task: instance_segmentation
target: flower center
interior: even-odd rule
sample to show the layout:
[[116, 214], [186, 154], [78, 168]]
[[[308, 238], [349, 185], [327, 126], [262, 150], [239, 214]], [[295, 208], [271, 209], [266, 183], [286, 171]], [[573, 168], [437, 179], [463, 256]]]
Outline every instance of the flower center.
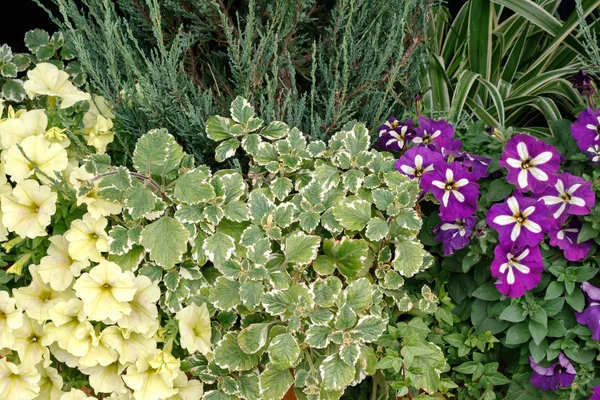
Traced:
[[446, 190], [451, 191], [449, 190], [454, 190], [454, 182], [451, 181], [446, 183]]
[[424, 170], [422, 169], [415, 169], [415, 177], [421, 177], [423, 174]]
[[36, 342], [38, 341], [38, 337], [36, 336], [31, 336], [30, 339], [30, 341], [35, 343]]
[[564, 193], [561, 197], [561, 199], [566, 202], [567, 202], [571, 201], [571, 197], [568, 193]]
[[527, 169], [531, 167], [533, 165], [529, 164], [531, 163], [531, 160], [529, 159], [525, 159], [527, 160], [522, 161], [521, 166], [522, 169]]
[[94, 233], [93, 235], [92, 233], [92, 237], [93, 239], [97, 239], [100, 237], [98, 235]]
[[523, 224], [526, 220], [526, 217], [519, 211], [518, 213], [514, 215], [514, 217], [519, 224]]
[[395, 121], [391, 123], [391, 128], [394, 129], [398, 127], [398, 123], [399, 122]]
[[432, 137], [427, 135], [424, 135], [423, 139], [423, 143], [426, 144], [431, 144], [432, 140]]
[[111, 287], [112, 286], [107, 283], [105, 283], [102, 287], [105, 289], [110, 289]]

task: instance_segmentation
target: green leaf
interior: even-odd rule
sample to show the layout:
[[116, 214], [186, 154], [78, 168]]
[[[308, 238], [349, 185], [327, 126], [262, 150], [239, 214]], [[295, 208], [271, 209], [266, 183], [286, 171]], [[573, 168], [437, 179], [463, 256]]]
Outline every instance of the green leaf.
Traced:
[[593, 224], [588, 222], [583, 223], [583, 224], [578, 236], [577, 242], [582, 243], [590, 239], [596, 238], [596, 237], [600, 236], [600, 230], [596, 229], [594, 229]]
[[582, 312], [585, 306], [585, 300], [584, 296], [582, 292], [579, 288], [575, 288], [571, 294], [567, 294], [565, 297], [566, 302], [574, 309], [578, 312]]
[[306, 338], [305, 340], [308, 345], [314, 348], [325, 348], [329, 343], [329, 336], [332, 332], [331, 327], [324, 325], [312, 325], [307, 329], [306, 334]]
[[241, 284], [240, 291], [240, 297], [242, 304], [248, 308], [248, 309], [253, 310], [260, 304], [261, 297], [264, 292], [264, 287], [261, 282], [247, 281]]
[[[360, 272], [363, 270], [369, 255], [369, 245], [364, 239], [347, 239], [347, 237], [343, 237], [341, 243], [336, 243], [330, 248], [325, 249], [325, 253], [329, 256], [340, 273], [348, 278], [354, 278], [358, 277]], [[327, 242], [333, 242], [331, 240]]]
[[366, 234], [367, 238], [373, 241], [377, 242], [381, 240], [387, 236], [389, 232], [388, 226], [386, 221], [378, 217], [375, 217], [370, 220], [367, 225]]
[[13, 54], [11, 48], [8, 44], [3, 44], [0, 48], [0, 63], [10, 63], [13, 58]]
[[233, 139], [226, 140], [222, 142], [216, 147], [215, 152], [215, 160], [218, 162], [222, 162], [229, 158], [233, 157], [240, 144], [240, 142], [235, 138], [231, 138]]
[[492, 17], [493, 7], [489, 0], [470, 0], [469, 31], [469, 54], [470, 70], [481, 75], [484, 79], [488, 80], [491, 74], [492, 52], [492, 28], [493, 21]]
[[371, 204], [366, 201], [354, 196], [350, 196], [343, 200], [332, 209], [334, 217], [346, 230], [359, 231], [363, 229], [371, 219]]
[[307, 264], [316, 258], [320, 243], [321, 238], [319, 236], [307, 235], [304, 232], [298, 231], [287, 236], [284, 241], [283, 252], [286, 258], [286, 262], [294, 264]]
[[351, 331], [353, 339], [357, 339], [366, 342], [375, 342], [383, 333], [386, 327], [383, 320], [379, 317], [373, 315], [369, 315], [360, 318], [360, 319], [352, 331]]
[[488, 189], [486, 196], [486, 201], [489, 203], [500, 201], [504, 199], [513, 192], [514, 186], [500, 179], [495, 179], [497, 180], [493, 180]]
[[[108, 260], [114, 262], [120, 266], [124, 271], [131, 271], [135, 270], [143, 259], [145, 251], [143, 247], [136, 245], [129, 251], [121, 255], [109, 254]], [[162, 268], [158, 267], [158, 268], [162, 271]]]
[[6, 81], [2, 87], [2, 95], [6, 100], [17, 103], [21, 103], [25, 99], [26, 93], [20, 80], [11, 80]]
[[3, 77], [14, 78], [17, 76], [17, 71], [18, 73], [17, 67], [14, 63], [10, 62], [4, 64], [0, 70], [0, 72]]
[[243, 201], [236, 200], [228, 203], [223, 206], [224, 217], [232, 221], [239, 222], [245, 221], [249, 219], [249, 209]]
[[418, 273], [423, 265], [423, 259], [426, 253], [421, 243], [412, 241], [404, 241], [396, 243], [395, 256], [392, 264], [395, 270], [397, 270], [403, 276], [408, 278], [413, 276]]
[[315, 303], [320, 306], [328, 308], [334, 305], [337, 298], [342, 288], [342, 283], [340, 279], [334, 276], [331, 276], [324, 279], [318, 279], [312, 283], [312, 290], [314, 294], [315, 298]]
[[319, 368], [321, 375], [323, 388], [327, 390], [344, 390], [354, 379], [355, 373], [355, 369], [344, 362], [336, 353], [327, 357], [323, 362]]
[[237, 306], [241, 302], [240, 293], [240, 283], [236, 281], [232, 281], [222, 276], [217, 278], [213, 286], [210, 290], [209, 297], [209, 301], [217, 308], [221, 310], [230, 310]]
[[177, 263], [181, 262], [183, 254], [187, 251], [187, 243], [190, 233], [179, 221], [171, 217], [165, 216], [146, 226], [141, 234], [141, 243], [150, 252], [150, 258], [158, 264], [166, 268], [170, 268]]
[[285, 333], [275, 336], [272, 340], [268, 348], [269, 357], [273, 366], [278, 369], [287, 369], [292, 367], [296, 362], [300, 354], [300, 348], [294, 336], [290, 333]]
[[232, 117], [234, 121], [238, 123], [243, 125], [247, 124], [254, 115], [254, 109], [247, 100], [240, 96], [237, 96], [231, 104], [230, 111]]
[[268, 365], [266, 369], [261, 373], [259, 378], [260, 384], [260, 398], [266, 400], [281, 400], [294, 382], [294, 379], [291, 373], [288, 369], [278, 369], [271, 365]]
[[45, 31], [41, 29], [35, 29], [30, 31], [26, 32], [24, 41], [26, 46], [32, 51], [30, 52], [34, 52], [41, 46], [48, 45], [50, 38], [49, 34]]
[[229, 118], [218, 116], [211, 116], [206, 122], [206, 132], [208, 137], [213, 140], [218, 142], [224, 140], [237, 136], [241, 135], [243, 133], [240, 128], [240, 126], [235, 124], [234, 121]]
[[504, 320], [515, 323], [523, 321], [526, 317], [525, 312], [522, 307], [516, 304], [513, 304], [504, 309], [500, 315], [498, 319]]
[[240, 393], [245, 399], [250, 400], [256, 400], [260, 399], [259, 380], [258, 376], [254, 373], [247, 373], [241, 374], [238, 378], [238, 384]]
[[258, 363], [259, 357], [255, 354], [247, 354], [242, 351], [238, 343], [237, 337], [237, 333], [231, 332], [226, 334], [218, 344], [214, 351], [214, 361], [219, 367], [234, 371], [239, 371], [250, 370]]
[[203, 400], [239, 400], [239, 398], [233, 395], [227, 394], [220, 390], [212, 390], [205, 393], [204, 392]]
[[339, 355], [342, 360], [347, 364], [351, 366], [355, 366], [358, 360], [360, 352], [360, 345], [357, 343], [352, 343], [348, 344], [343, 344], [340, 348]]
[[166, 129], [156, 129], [150, 131], [138, 140], [133, 156], [133, 162], [136, 169], [140, 174], [145, 174], [149, 171], [151, 175], [165, 176], [178, 167], [184, 155], [182, 147], [178, 145], [172, 135], [170, 135]]
[[463, 70], [459, 76], [458, 81], [455, 87], [452, 101], [452, 105], [449, 114], [451, 115], [450, 120], [457, 122], [460, 117], [463, 111], [465, 102], [470, 91], [473, 85], [479, 76], [480, 75], [476, 73], [468, 70]]
[[132, 246], [129, 242], [128, 233], [128, 229], [119, 225], [115, 225], [109, 232], [109, 254], [121, 255], [124, 254], [130, 250]]
[[257, 324], [252, 324], [240, 331], [238, 335], [238, 343], [242, 351], [247, 354], [252, 354], [256, 353], [265, 346], [272, 323], [255, 323]]
[[219, 264], [230, 259], [235, 250], [235, 240], [230, 236], [220, 232], [218, 232], [204, 240], [203, 248], [209, 260], [218, 265]]
[[150, 189], [142, 187], [131, 187], [124, 192], [124, 199], [125, 207], [131, 215], [132, 219], [137, 220], [144, 218], [148, 214], [154, 211], [156, 204], [159, 199], [156, 196]]
[[282, 201], [286, 198], [293, 188], [292, 180], [286, 177], [278, 177], [271, 182], [270, 188], [272, 193], [278, 200]]
[[180, 176], [175, 182], [173, 194], [174, 198], [183, 203], [193, 205], [203, 202], [207, 202], [216, 196], [213, 186], [207, 182], [210, 177], [210, 172], [207, 168], [199, 167], [188, 172]]
[[528, 323], [525, 321], [511, 326], [506, 333], [506, 344], [511, 345], [515, 345], [524, 343], [528, 341], [531, 337], [531, 332], [530, 334]]
[[289, 133], [289, 129], [288, 125], [283, 122], [279, 121], [273, 121], [263, 129], [260, 133], [262, 136], [272, 140], [280, 139], [284, 137]]
[[394, 202], [394, 194], [388, 189], [379, 188], [375, 189], [371, 192], [373, 199], [375, 205], [379, 210], [384, 211], [388, 208], [388, 206]]
[[529, 331], [536, 345], [539, 345], [546, 336], [548, 330], [546, 325], [536, 321], [530, 319], [529, 324]]
[[344, 292], [344, 297], [345, 301], [351, 308], [357, 312], [360, 312], [368, 308], [372, 304], [372, 300], [371, 283], [365, 278], [360, 278], [360, 279], [350, 282], [346, 288]]
[[348, 303], [342, 305], [338, 311], [335, 321], [335, 328], [338, 330], [347, 330], [355, 325], [358, 319], [356, 313], [352, 309]]

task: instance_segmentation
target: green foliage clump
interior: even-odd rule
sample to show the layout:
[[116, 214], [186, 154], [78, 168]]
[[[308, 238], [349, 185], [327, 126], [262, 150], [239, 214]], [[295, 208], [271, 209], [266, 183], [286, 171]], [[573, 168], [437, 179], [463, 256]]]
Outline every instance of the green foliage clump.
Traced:
[[[419, 190], [417, 182], [400, 175], [393, 167], [393, 157], [370, 149], [370, 137], [363, 123], [348, 124], [326, 143], [319, 140], [308, 143], [300, 130], [278, 121], [265, 124], [246, 100], [238, 96], [231, 105], [231, 118], [216, 116], [207, 120], [207, 137], [220, 142], [216, 153], [221, 162], [237, 154], [245, 162], [237, 169], [227, 169], [213, 173], [205, 166], [196, 166], [164, 128], [152, 131], [140, 138], [133, 154], [134, 171], [109, 166], [104, 156], [91, 157], [85, 167], [95, 176], [96, 194], [107, 201], [122, 203], [125, 207], [109, 231], [109, 259], [160, 284], [163, 291], [159, 304], [165, 316], [165, 343], [177, 337], [178, 329], [174, 315], [190, 304], [206, 305], [212, 321], [210, 355], [173, 350], [182, 360], [182, 368], [205, 383], [205, 398], [281, 399], [292, 385], [300, 399], [340, 398], [348, 386], [362, 383], [384, 397], [395, 391], [386, 383], [384, 374], [413, 391], [444, 392], [454, 386], [440, 376], [447, 368], [442, 350], [427, 339], [434, 318], [453, 324], [450, 302], [443, 304], [419, 276], [431, 266], [432, 258], [416, 238], [422, 222], [414, 208]], [[395, 377], [382, 345], [402, 354], [405, 375]], [[401, 319], [405, 321], [387, 333], [387, 326]], [[412, 333], [412, 325], [421, 329]]]
[[182, 0], [112, 1], [90, 0], [80, 9], [75, 0], [54, 0], [61, 12], [54, 19], [61, 29], [73, 35], [76, 54], [95, 89], [109, 100], [114, 109], [126, 146], [133, 147], [137, 138], [156, 126], [167, 128], [197, 160], [212, 163], [213, 143], [204, 136], [204, 121], [212, 115], [225, 113], [231, 101], [238, 95], [249, 98], [268, 122], [280, 120], [297, 127], [313, 138], [326, 139], [351, 120], [359, 120], [371, 125], [392, 111], [400, 110], [410, 104], [418, 85], [418, 72], [423, 62], [424, 24], [432, 1], [398, 0], [383, 2], [376, 0], [344, 0], [321, 3], [306, 0], [280, 1], [257, 0], [241, 4], [218, 0], [207, 2]]

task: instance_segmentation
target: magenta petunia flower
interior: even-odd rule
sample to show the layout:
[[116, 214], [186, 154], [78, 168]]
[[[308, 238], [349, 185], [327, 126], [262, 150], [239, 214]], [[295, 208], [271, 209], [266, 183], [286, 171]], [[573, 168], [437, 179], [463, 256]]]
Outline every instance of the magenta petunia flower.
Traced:
[[538, 246], [530, 247], [516, 247], [504, 244], [499, 244], [494, 251], [495, 258], [491, 265], [491, 272], [493, 277], [498, 278], [496, 285], [499, 292], [506, 296], [513, 298], [517, 298], [523, 296], [527, 290], [531, 290], [537, 286], [541, 279], [541, 275], [545, 268], [542, 260], [542, 256]]
[[600, 143], [600, 109], [594, 111], [590, 108], [587, 108], [586, 110], [580, 113], [576, 121], [571, 124], [571, 133], [577, 142], [580, 149], [585, 152], [588, 148]]
[[510, 138], [507, 143], [504, 151], [500, 160], [500, 164], [508, 170], [507, 181], [516, 185], [519, 191], [526, 192], [530, 190], [537, 194], [544, 189], [548, 184], [552, 184], [555, 180], [555, 176], [560, 166], [560, 156], [554, 147], [528, 135], [523, 134], [519, 134]]
[[593, 144], [586, 149], [582, 149], [590, 161], [594, 163], [600, 163], [600, 144]]
[[592, 389], [591, 391], [592, 395], [589, 400], [600, 400], [600, 386], [597, 386], [593, 388]]
[[401, 122], [392, 116], [379, 128], [379, 138], [376, 146], [379, 150], [388, 151], [400, 151], [405, 148], [408, 142], [415, 135], [414, 124], [412, 121]]
[[395, 163], [395, 168], [400, 172], [412, 178], [421, 178], [426, 173], [434, 170], [434, 164], [443, 163], [444, 159], [442, 155], [424, 147], [413, 147], [405, 152]]
[[588, 326], [592, 333], [592, 339], [596, 340], [600, 340], [600, 289], [587, 282], [583, 282], [580, 288], [584, 291], [586, 298], [587, 306], [581, 313], [575, 312], [576, 319], [578, 323]]
[[587, 257], [592, 247], [592, 240], [588, 240], [579, 244], [577, 239], [582, 225], [580, 221], [576, 219], [572, 219], [568, 222], [564, 223], [559, 223], [549, 230], [548, 235], [550, 239], [550, 245], [558, 247], [563, 250], [565, 258], [570, 261], [578, 261]]
[[434, 233], [436, 233], [435, 240], [441, 243], [444, 256], [449, 256], [455, 251], [463, 248], [468, 245], [472, 233], [472, 229], [476, 221], [476, 216], [471, 216], [463, 219], [457, 219], [454, 221], [445, 222], [443, 221], [434, 228]]
[[508, 198], [502, 203], [498, 203], [491, 206], [487, 215], [486, 220], [489, 225], [499, 233], [499, 242], [506, 244], [514, 243], [517, 246], [535, 246], [543, 240], [544, 235], [550, 228], [553, 222], [549, 215], [547, 208], [543, 202], [539, 202], [532, 198], [528, 198], [515, 191], [512, 196]]
[[530, 366], [533, 370], [530, 379], [531, 384], [542, 390], [556, 390], [560, 387], [567, 387], [572, 384], [576, 376], [576, 371], [568, 358], [560, 351], [558, 358], [558, 362], [553, 364], [548, 367], [544, 367], [534, 362], [533, 358], [529, 357]]
[[539, 199], [545, 203], [555, 219], [557, 219], [563, 215], [586, 215], [590, 213], [591, 207], [593, 207], [595, 202], [595, 195], [592, 189], [592, 183], [580, 177], [565, 172], [558, 175], [556, 182], [552, 185], [550, 185], [539, 195]]
[[492, 159], [485, 157], [481, 156], [467, 153], [465, 152], [462, 158], [462, 162], [465, 167], [470, 171], [476, 180], [478, 180], [482, 178], [486, 178], [489, 174], [487, 170]]
[[478, 184], [474, 182], [469, 171], [458, 162], [453, 162], [448, 164], [442, 163], [436, 164], [434, 170], [424, 175], [421, 180], [421, 186], [424, 191], [431, 192], [436, 199], [440, 202], [440, 219], [447, 221], [452, 221], [456, 219], [462, 219], [470, 216], [477, 210], [477, 202], [479, 195]]
[[462, 140], [454, 139], [446, 137], [438, 137], [432, 144], [426, 147], [441, 154], [448, 160], [452, 155], [456, 159], [460, 155], [462, 147]]
[[412, 140], [413, 143], [426, 146], [433, 146], [435, 142], [442, 138], [452, 139], [454, 136], [454, 129], [450, 124], [443, 120], [438, 121], [421, 116], [418, 118], [418, 127], [416, 130], [416, 135]]

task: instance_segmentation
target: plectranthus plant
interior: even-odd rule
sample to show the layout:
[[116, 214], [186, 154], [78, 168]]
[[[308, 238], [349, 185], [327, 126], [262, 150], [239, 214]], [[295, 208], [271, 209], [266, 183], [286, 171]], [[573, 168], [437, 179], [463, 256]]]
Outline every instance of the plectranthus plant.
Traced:
[[[350, 123], [327, 142], [308, 142], [302, 132], [281, 122], [263, 123], [246, 100], [238, 96], [231, 106], [231, 117], [214, 116], [205, 123], [208, 137], [218, 142], [215, 155], [217, 161], [246, 160], [214, 173], [205, 166], [196, 166], [165, 129], [152, 130], [139, 140], [133, 153], [133, 170], [110, 166], [108, 157], [97, 155], [87, 159], [79, 194], [109, 204], [123, 204], [122, 212], [110, 217], [105, 250], [91, 249], [93, 254], [106, 250], [106, 257], [126, 271], [146, 277], [161, 287], [161, 332], [164, 343], [175, 343], [170, 353], [180, 358], [182, 370], [204, 383], [204, 399], [281, 399], [288, 391], [303, 399], [335, 399], [365, 390], [377, 398], [386, 398], [399, 388], [417, 394], [447, 392], [454, 385], [441, 375], [448, 368], [441, 348], [428, 340], [429, 324], [439, 318], [452, 325], [451, 305], [446, 296], [440, 299], [420, 276], [433, 262], [417, 238], [422, 222], [415, 208], [419, 191], [418, 182], [396, 172], [393, 157], [371, 149], [369, 132], [362, 123]], [[77, 228], [91, 235], [105, 227], [88, 214]], [[116, 318], [127, 311], [117, 304], [95, 319]], [[78, 242], [81, 234], [68, 231], [65, 238]], [[403, 356], [390, 364], [390, 351]], [[399, 322], [409, 328], [397, 328]], [[420, 326], [415, 333], [409, 327]]]

